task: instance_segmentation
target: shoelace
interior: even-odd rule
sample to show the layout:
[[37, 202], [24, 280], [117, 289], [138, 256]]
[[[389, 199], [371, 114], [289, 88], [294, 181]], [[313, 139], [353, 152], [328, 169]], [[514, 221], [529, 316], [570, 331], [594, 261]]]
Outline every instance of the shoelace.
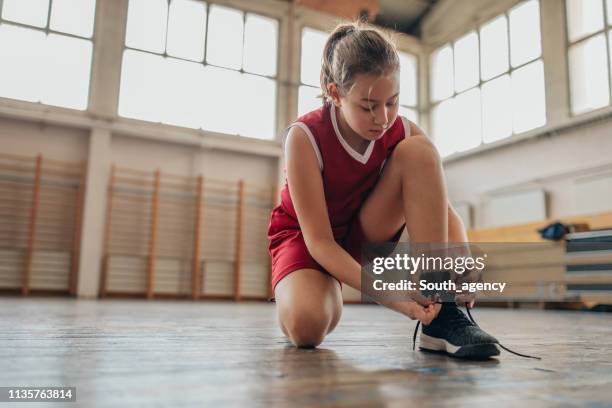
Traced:
[[[541, 360], [541, 357], [533, 356], [516, 352], [504, 346], [500, 343], [496, 344], [501, 347], [501, 348], [510, 353], [521, 357], [533, 359]], [[417, 320], [417, 324], [413, 336], [413, 350], [415, 350], [416, 343], [416, 339], [421, 322]], [[475, 325], [480, 328], [480, 327], [476, 322], [472, 316], [467, 303], [465, 305], [466, 311], [470, 321]], [[435, 303], [441, 303], [440, 301]], [[464, 316], [465, 321], [466, 320]]]

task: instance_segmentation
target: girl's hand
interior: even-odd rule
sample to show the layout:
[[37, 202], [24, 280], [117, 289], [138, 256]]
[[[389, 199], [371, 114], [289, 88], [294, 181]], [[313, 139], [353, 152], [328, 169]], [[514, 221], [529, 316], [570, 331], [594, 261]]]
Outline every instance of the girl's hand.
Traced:
[[437, 303], [432, 303], [427, 306], [423, 306], [416, 302], [409, 302], [407, 309], [407, 314], [410, 319], [414, 320], [418, 320], [425, 325], [429, 325], [433, 319], [437, 316], [440, 310], [442, 305]]

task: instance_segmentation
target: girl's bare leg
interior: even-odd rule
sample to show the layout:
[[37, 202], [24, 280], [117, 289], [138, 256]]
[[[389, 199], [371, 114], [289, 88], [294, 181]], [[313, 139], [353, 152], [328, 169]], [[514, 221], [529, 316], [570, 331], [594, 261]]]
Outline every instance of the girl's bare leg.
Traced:
[[371, 242], [384, 242], [390, 240], [405, 222], [411, 242], [430, 243], [443, 243], [448, 241], [448, 203], [441, 161], [433, 145], [423, 136], [414, 136], [405, 139], [396, 146], [383, 171], [381, 178], [363, 206], [359, 215], [360, 222], [367, 240]]
[[335, 328], [340, 318], [342, 310], [342, 297], [339, 282], [329, 275], [314, 269], [303, 269], [292, 272], [284, 278], [276, 285], [275, 294], [278, 317], [281, 329], [293, 344], [298, 347], [316, 347], [322, 342], [325, 336]]
[[[448, 239], [448, 203], [441, 161], [437, 152], [429, 140], [422, 136], [414, 136], [405, 139], [398, 143], [385, 166], [379, 181], [360, 211], [359, 218], [366, 240], [370, 242], [385, 242], [390, 240], [405, 222], [411, 243], [446, 243]], [[410, 310], [414, 307], [411, 301], [394, 301], [386, 305], [397, 311]], [[426, 304], [426, 299], [416, 293], [412, 295], [419, 303]], [[434, 315], [438, 313], [440, 306], [434, 305], [435, 310]]]

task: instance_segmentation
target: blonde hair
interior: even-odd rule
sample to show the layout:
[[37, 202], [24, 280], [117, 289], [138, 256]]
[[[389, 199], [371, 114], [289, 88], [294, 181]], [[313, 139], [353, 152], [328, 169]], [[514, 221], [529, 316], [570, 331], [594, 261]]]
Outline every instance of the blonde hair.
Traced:
[[324, 102], [332, 102], [327, 88], [330, 83], [335, 83], [340, 93], [345, 96], [352, 88], [357, 74], [367, 74], [382, 75], [393, 72], [399, 68], [399, 58], [393, 35], [388, 31], [377, 28], [369, 24], [358, 21], [338, 25], [330, 35], [324, 47], [322, 61], [322, 65], [320, 77], [320, 83]]

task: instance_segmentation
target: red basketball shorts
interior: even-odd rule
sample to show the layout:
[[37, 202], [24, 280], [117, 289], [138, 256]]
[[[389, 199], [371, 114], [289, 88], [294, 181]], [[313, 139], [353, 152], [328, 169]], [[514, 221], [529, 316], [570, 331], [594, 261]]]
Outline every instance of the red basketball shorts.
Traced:
[[[270, 244], [269, 249], [272, 260], [271, 281], [272, 289], [274, 290], [279, 281], [294, 271], [301, 269], [315, 269], [327, 273], [324, 268], [315, 261], [310, 255], [306, 246], [301, 230], [297, 229], [287, 229], [276, 233]], [[357, 262], [360, 262], [362, 245], [367, 242], [357, 215], [350, 224], [344, 239], [337, 240], [341, 247], [345, 249]], [[404, 227], [402, 227], [391, 240], [395, 242], [399, 241], [402, 232]]]

